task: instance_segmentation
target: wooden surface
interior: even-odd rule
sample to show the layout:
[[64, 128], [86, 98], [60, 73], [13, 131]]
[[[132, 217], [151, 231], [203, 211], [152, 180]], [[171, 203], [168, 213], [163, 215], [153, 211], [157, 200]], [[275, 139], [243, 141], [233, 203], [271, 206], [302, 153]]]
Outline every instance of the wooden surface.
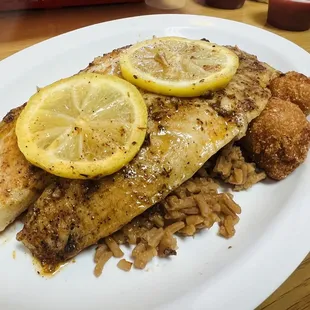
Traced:
[[[269, 30], [286, 38], [301, 46], [310, 53], [310, 31], [296, 33], [276, 29], [266, 24], [267, 5], [248, 1], [242, 9], [231, 11], [213, 9], [202, 6], [198, 1], [188, 0], [186, 7], [180, 10], [170, 11], [162, 11], [148, 7], [143, 3], [135, 4], [113, 5], [101, 6], [82, 8], [73, 8], [54, 10], [31, 11], [0, 13], [0, 59], [5, 58], [24, 48], [46, 39], [68, 31], [93, 24], [115, 19], [126, 17], [158, 13], [183, 13], [213, 16], [234, 20], [246, 23]], [[255, 310], [306, 310], [310, 309], [310, 255], [309, 255], [298, 268], [282, 286], [275, 292], [261, 305]]]
[[[171, 12], [172, 11], [163, 11], [147, 7], [143, 2], [138, 4], [114, 5], [95, 6], [84, 8], [75, 8], [51, 10], [33, 11], [21, 11], [6, 13], [0, 13], [0, 60], [24, 48], [51, 37], [75, 29], [93, 24], [124, 17], [150, 14]], [[295, 33], [276, 29], [265, 24], [267, 8], [266, 4], [247, 1], [242, 9], [229, 11], [230, 10], [221, 10], [205, 7], [199, 4], [198, 0], [197, 3], [192, 0], [188, 0], [187, 6], [180, 10], [176, 10], [172, 12], [215, 16], [239, 21], [267, 29], [288, 39], [301, 46], [308, 51], [310, 51], [310, 31]]]

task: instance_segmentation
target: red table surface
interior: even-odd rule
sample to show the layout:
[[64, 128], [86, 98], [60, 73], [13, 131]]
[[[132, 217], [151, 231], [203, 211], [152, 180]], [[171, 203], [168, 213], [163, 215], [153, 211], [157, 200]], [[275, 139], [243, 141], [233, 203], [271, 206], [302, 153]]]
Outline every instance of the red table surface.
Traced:
[[45, 9], [58, 8], [72, 6], [79, 6], [92, 5], [105, 4], [120, 3], [137, 2], [141, 2], [144, 0], [0, 0], [0, 11], [18, 10], [31, 9]]

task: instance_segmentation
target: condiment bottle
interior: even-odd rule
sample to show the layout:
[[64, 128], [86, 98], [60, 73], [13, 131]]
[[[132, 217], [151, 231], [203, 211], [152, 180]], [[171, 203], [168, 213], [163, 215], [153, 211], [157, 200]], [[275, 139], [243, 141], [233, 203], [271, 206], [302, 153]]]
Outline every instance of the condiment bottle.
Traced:
[[242, 7], [244, 5], [245, 1], [246, 0], [205, 0], [205, 4], [206, 4], [209, 6], [216, 7], [214, 8], [229, 9], [238, 9]]
[[153, 7], [160, 9], [179, 9], [185, 6], [186, 0], [145, 0], [145, 3], [150, 6]]
[[[269, 24], [282, 29], [294, 31], [304, 31], [310, 29], [310, 0], [269, 0], [268, 9], [268, 16], [267, 21]], [[310, 34], [309, 39], [310, 41]]]

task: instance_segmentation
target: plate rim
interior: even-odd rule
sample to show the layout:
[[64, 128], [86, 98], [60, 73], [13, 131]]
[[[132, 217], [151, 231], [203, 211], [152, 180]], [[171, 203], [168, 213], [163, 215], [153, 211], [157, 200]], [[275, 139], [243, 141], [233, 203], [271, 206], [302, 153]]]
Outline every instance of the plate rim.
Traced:
[[272, 36], [284, 42], [292, 47], [296, 48], [300, 51], [310, 55], [305, 49], [291, 41], [285, 38], [280, 35], [259, 27], [249, 24], [238, 21], [217, 17], [211, 16], [192, 14], [151, 14], [147, 15], [144, 15], [128, 17], [96, 23], [71, 30], [43, 40], [36, 43], [14, 53], [6, 57], [0, 61], [0, 65], [2, 65], [8, 61], [11, 61], [11, 58], [18, 56], [23, 53], [31, 51], [39, 46], [49, 43], [55, 39], [64, 38], [73, 34], [77, 32], [86, 31], [93, 27], [99, 27], [103, 25], [110, 25], [117, 24], [121, 22], [128, 22], [137, 20], [141, 21], [144, 19], [171, 18], [175, 19], [180, 18], [180, 19], [187, 18], [210, 19], [209, 20], [222, 23], [232, 23], [241, 27], [245, 27], [254, 31], [258, 31], [264, 33], [265, 35]]

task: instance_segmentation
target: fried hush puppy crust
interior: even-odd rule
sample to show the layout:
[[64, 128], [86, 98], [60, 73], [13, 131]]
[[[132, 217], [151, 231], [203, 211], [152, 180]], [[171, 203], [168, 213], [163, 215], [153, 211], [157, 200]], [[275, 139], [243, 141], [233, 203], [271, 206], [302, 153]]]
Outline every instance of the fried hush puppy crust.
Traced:
[[265, 170], [266, 174], [271, 178], [278, 180], [284, 179], [300, 165], [306, 158], [310, 143], [310, 124], [298, 106], [290, 102], [272, 97], [268, 103], [265, 109], [250, 125], [246, 136], [241, 141], [242, 145], [259, 167]]
[[302, 74], [295, 72], [291, 71], [278, 77], [271, 81], [270, 85], [270, 89], [272, 93], [272, 96], [280, 98], [291, 102], [299, 106], [299, 108], [303, 111], [305, 115], [310, 115], [310, 78]]

